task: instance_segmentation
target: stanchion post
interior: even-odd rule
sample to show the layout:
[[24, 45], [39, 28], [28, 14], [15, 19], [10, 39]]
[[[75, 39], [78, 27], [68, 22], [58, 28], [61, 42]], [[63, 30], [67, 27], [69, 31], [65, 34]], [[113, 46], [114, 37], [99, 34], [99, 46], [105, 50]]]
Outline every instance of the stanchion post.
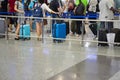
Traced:
[[6, 20], [8, 20], [7, 16], [5, 22], [6, 22], [5, 26], [6, 24], [6, 39], [8, 40], [9, 39], [8, 32], [8, 21]]
[[[42, 43], [44, 43], [44, 25], [42, 21]], [[42, 20], [43, 21], [43, 20]]]
[[[72, 21], [70, 19], [71, 14], [69, 12], [68, 16], [69, 22], [69, 35], [71, 31], [71, 23]], [[69, 37], [70, 39], [70, 36]]]
[[84, 27], [83, 29], [84, 25], [84, 21], [82, 19], [82, 30], [81, 41], [81, 46], [83, 47], [84, 46], [83, 41], [84, 37], [83, 33], [84, 35]]

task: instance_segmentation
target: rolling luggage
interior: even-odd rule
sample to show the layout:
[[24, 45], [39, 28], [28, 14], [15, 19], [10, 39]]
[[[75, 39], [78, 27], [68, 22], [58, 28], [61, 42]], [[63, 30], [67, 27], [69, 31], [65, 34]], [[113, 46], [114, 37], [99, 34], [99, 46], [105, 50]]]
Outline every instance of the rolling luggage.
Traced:
[[6, 26], [5, 19], [4, 18], [0, 18], [0, 38], [5, 38], [5, 29], [7, 25]]
[[[98, 40], [98, 41], [107, 42], [107, 35], [105, 35], [109, 32], [105, 29], [99, 29]], [[106, 43], [98, 43], [98, 46], [108, 46], [108, 44]]]
[[19, 36], [20, 34], [20, 39], [26, 40], [24, 39], [30, 40], [30, 25], [29, 24], [25, 24], [20, 26], [20, 31]]
[[[114, 33], [115, 33], [115, 38], [114, 42], [120, 43], [120, 29], [116, 28], [111, 29], [111, 32]], [[116, 46], [120, 46], [120, 45], [114, 45]]]
[[[55, 23], [53, 26], [52, 35], [53, 33], [53, 38], [58, 38], [65, 39], [66, 37], [66, 24], [65, 23], [61, 23], [57, 24]], [[53, 42], [63, 42], [64, 40], [57, 39], [53, 39]]]

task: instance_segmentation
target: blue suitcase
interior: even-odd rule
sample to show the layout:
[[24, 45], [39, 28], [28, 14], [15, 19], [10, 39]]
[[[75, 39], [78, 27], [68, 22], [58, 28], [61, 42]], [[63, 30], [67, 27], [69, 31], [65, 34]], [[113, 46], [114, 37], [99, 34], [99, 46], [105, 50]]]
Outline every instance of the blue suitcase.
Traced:
[[20, 38], [25, 40], [26, 39], [30, 40], [30, 25], [28, 24], [23, 24], [25, 25], [21, 25], [20, 28], [20, 33], [19, 31]]
[[58, 41], [56, 42], [61, 42], [65, 40], [59, 40], [61, 39], [65, 39], [66, 37], [66, 24], [65, 23], [61, 23], [59, 24], [54, 24], [53, 27], [52, 31], [53, 37], [54, 38], [61, 38], [59, 39], [53, 39], [54, 43], [55, 42]]

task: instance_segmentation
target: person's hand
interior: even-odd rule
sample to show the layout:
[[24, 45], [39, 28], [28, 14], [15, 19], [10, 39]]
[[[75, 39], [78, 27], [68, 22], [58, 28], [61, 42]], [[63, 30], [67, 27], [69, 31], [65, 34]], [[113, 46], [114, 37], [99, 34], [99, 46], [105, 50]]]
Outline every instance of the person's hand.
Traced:
[[120, 10], [118, 10], [119, 15], [120, 14]]
[[22, 13], [24, 13], [24, 11], [19, 12]]
[[61, 14], [59, 12], [55, 12], [55, 14]]

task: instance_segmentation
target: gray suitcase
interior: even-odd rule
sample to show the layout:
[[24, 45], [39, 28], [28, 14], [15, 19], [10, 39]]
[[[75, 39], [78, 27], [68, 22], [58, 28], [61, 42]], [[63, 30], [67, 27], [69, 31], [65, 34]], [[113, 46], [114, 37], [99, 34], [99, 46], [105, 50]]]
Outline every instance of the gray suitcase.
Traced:
[[5, 33], [6, 23], [4, 18], [0, 18], [0, 38], [4, 38], [5, 37]]

